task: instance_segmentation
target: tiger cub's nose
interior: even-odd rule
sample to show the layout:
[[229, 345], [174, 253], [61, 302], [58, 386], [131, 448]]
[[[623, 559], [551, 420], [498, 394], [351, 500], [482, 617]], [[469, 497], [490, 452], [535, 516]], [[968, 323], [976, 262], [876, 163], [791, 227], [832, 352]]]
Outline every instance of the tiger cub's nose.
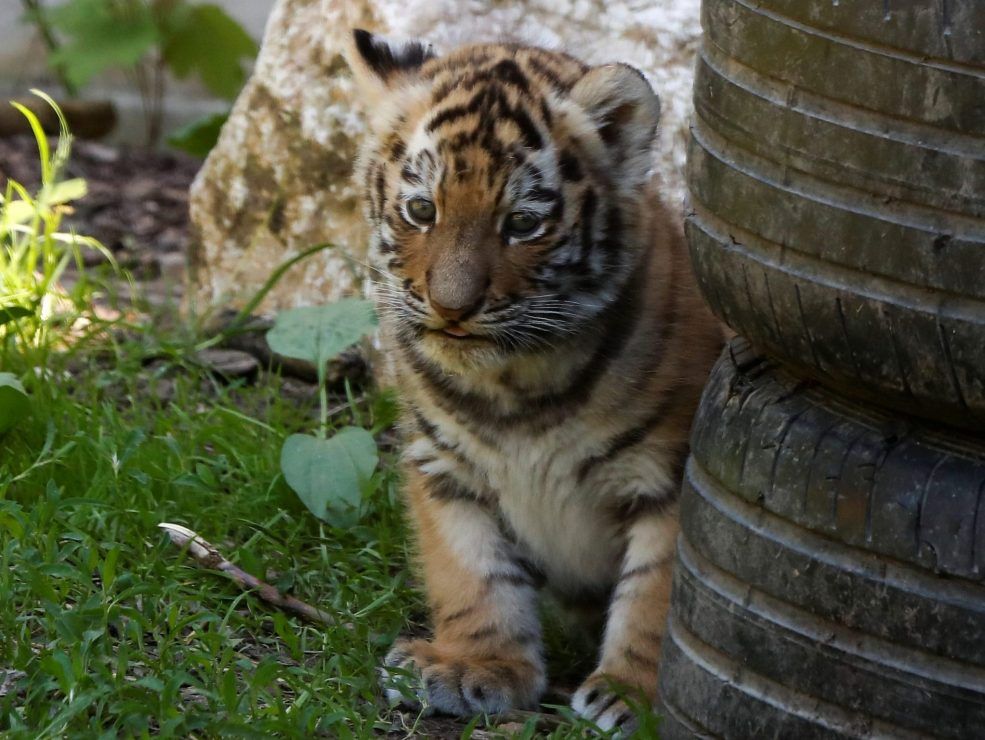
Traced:
[[438, 273], [428, 274], [428, 297], [430, 304], [438, 315], [447, 321], [463, 321], [475, 314], [482, 307], [488, 285], [488, 276], [480, 274], [460, 274], [453, 276]]
[[481, 306], [484, 299], [481, 294], [460, 306], [448, 306], [444, 305], [437, 300], [434, 295], [429, 296], [430, 304], [437, 314], [447, 321], [458, 322], [465, 320], [475, 314]]

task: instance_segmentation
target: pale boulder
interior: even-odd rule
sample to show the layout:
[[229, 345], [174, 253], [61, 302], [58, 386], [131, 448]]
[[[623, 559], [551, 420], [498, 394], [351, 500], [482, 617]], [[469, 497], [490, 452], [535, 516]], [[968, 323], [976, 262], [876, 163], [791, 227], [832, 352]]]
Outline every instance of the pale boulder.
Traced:
[[649, 78], [663, 102], [663, 126], [654, 157], [669, 199], [679, 204], [683, 191], [684, 143], [689, 112], [693, 62], [699, 33], [698, 0], [654, 0], [647, 2], [520, 0], [508, 3], [489, 0], [278, 0], [269, 20], [255, 72], [236, 103], [220, 139], [192, 187], [191, 214], [194, 230], [189, 298], [195, 311], [242, 306], [283, 261], [314, 244], [330, 242], [338, 246], [296, 265], [262, 303], [263, 310], [326, 302], [360, 289], [369, 272], [365, 264], [366, 230], [351, 174], [354, 157], [365, 129], [343, 55], [351, 27], [360, 26], [392, 36], [424, 38], [440, 49], [471, 41], [511, 39], [567, 50], [591, 62], [624, 61], [640, 68]]

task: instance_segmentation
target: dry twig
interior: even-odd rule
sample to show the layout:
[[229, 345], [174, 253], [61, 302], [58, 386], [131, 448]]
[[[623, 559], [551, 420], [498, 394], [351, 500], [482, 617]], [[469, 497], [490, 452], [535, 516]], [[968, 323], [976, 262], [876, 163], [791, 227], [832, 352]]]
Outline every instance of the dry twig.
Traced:
[[261, 599], [278, 608], [318, 624], [333, 626], [337, 625], [337, 620], [331, 615], [291, 596], [284, 596], [278, 589], [243, 570], [225, 558], [216, 547], [202, 538], [195, 532], [181, 525], [170, 523], [161, 523], [157, 525], [168, 534], [172, 542], [180, 547], [186, 548], [188, 553], [203, 567], [224, 572], [242, 588], [254, 591]]

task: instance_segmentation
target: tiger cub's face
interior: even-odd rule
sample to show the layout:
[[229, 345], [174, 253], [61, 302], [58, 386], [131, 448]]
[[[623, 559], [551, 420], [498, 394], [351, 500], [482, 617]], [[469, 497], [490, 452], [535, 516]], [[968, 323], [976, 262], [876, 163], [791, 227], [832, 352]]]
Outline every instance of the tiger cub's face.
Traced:
[[569, 340], [616, 297], [641, 245], [638, 235], [660, 103], [643, 77], [629, 66], [617, 65], [589, 68], [569, 56], [534, 48], [500, 45], [467, 46], [441, 58], [419, 42], [399, 44], [356, 30], [350, 62], [368, 108], [372, 133], [362, 152], [360, 170], [371, 225], [373, 256], [382, 276], [376, 287], [382, 314], [402, 344], [441, 364], [453, 367], [495, 364]]

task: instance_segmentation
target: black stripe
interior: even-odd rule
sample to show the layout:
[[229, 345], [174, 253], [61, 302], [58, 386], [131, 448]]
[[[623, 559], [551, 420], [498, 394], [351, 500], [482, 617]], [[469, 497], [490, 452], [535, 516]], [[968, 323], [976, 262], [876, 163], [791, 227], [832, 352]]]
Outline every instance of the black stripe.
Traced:
[[660, 561], [652, 561], [633, 568], [627, 571], [620, 573], [619, 578], [620, 582], [641, 577], [650, 573], [667, 563]]
[[525, 146], [531, 149], [538, 150], [543, 148], [543, 139], [535, 124], [528, 114], [523, 109], [506, 107], [503, 112], [503, 116], [514, 122], [519, 129]]
[[441, 624], [444, 625], [458, 620], [468, 616], [476, 611], [477, 605], [474, 604], [458, 610], [440, 619]]
[[448, 502], [453, 501], [464, 501], [478, 503], [483, 502], [483, 497], [470, 489], [448, 474], [441, 474], [426, 477], [425, 482], [430, 497], [435, 500]]
[[593, 189], [589, 188], [585, 193], [582, 202], [580, 221], [581, 223], [581, 241], [578, 261], [580, 265], [587, 266], [589, 254], [594, 246], [594, 216], [597, 205], [597, 198]]
[[439, 152], [443, 152], [447, 151], [455, 154], [459, 154], [465, 149], [477, 143], [480, 135], [477, 131], [460, 131], [450, 138], [444, 139], [438, 143], [438, 148]]
[[482, 640], [499, 634], [501, 629], [496, 625], [487, 625], [466, 634], [466, 637], [471, 640]]
[[423, 185], [423, 179], [420, 174], [416, 171], [408, 164], [403, 166], [401, 170], [401, 177], [410, 184], [417, 185]]
[[527, 63], [533, 71], [546, 81], [556, 90], [562, 92], [566, 92], [570, 89], [572, 85], [561, 78], [560, 74], [540, 59], [532, 55], [527, 57]]
[[389, 156], [390, 160], [395, 162], [403, 157], [406, 152], [406, 144], [402, 138], [398, 135], [394, 134], [391, 139], [389, 150]]
[[641, 517], [648, 516], [659, 516], [667, 512], [678, 499], [679, 495], [679, 487], [675, 484], [673, 487], [660, 493], [656, 492], [643, 495], [639, 495], [613, 503], [608, 507], [611, 517], [625, 526], [630, 526]]
[[535, 564], [528, 559], [520, 556], [515, 556], [512, 560], [513, 563], [525, 571], [535, 586], [540, 587], [546, 584], [547, 580], [546, 574]]
[[518, 573], [508, 572], [497, 572], [486, 575], [485, 579], [487, 583], [508, 583], [517, 586], [534, 587], [535, 585], [526, 575]]
[[513, 86], [525, 93], [529, 92], [529, 84], [527, 79], [516, 62], [510, 59], [504, 59], [492, 67], [489, 71], [499, 82], [505, 83]]
[[560, 192], [554, 189], [541, 187], [534, 187], [524, 192], [523, 199], [530, 200], [536, 202], [554, 202], [560, 199]]
[[480, 91], [467, 103], [449, 107], [435, 114], [428, 123], [426, 127], [427, 132], [433, 132], [442, 126], [446, 124], [471, 115], [479, 113], [487, 103], [488, 98], [484, 91]]
[[668, 409], [678, 400], [674, 394], [676, 387], [667, 389], [656, 410], [638, 426], [625, 431], [614, 437], [609, 443], [606, 449], [602, 454], [590, 457], [582, 461], [578, 467], [577, 478], [580, 483], [584, 482], [587, 477], [598, 465], [609, 462], [626, 450], [645, 441], [649, 435], [666, 417]]
[[573, 182], [580, 181], [583, 177], [582, 169], [579, 161], [575, 155], [569, 150], [562, 150], [560, 158], [560, 167], [562, 176], [565, 180]]
[[386, 199], [386, 185], [385, 168], [381, 165], [378, 169], [376, 176], [375, 184], [377, 203], [377, 219], [381, 213], [382, 214], [385, 209]]
[[370, 68], [384, 80], [395, 72], [417, 68], [434, 56], [430, 48], [420, 43], [414, 42], [408, 42], [395, 49], [383, 40], [375, 40], [372, 34], [362, 29], [353, 29], [353, 36], [358, 52]]
[[609, 207], [606, 213], [604, 227], [604, 235], [599, 241], [599, 246], [610, 255], [609, 263], [612, 264], [616, 261], [611, 257], [622, 248], [623, 221], [622, 214], [618, 206], [613, 205]]
[[658, 659], [645, 656], [630, 646], [625, 648], [623, 654], [626, 660], [632, 663], [643, 666], [652, 670], [656, 670], [659, 666]]
[[595, 718], [599, 717], [615, 703], [619, 699], [618, 695], [614, 693], [606, 694], [606, 697], [602, 704], [596, 711]]
[[437, 447], [442, 450], [450, 450], [454, 447], [447, 444], [440, 438], [440, 434], [438, 428], [423, 416], [419, 410], [414, 409], [413, 414], [415, 423], [419, 431], [423, 434]]
[[366, 179], [364, 185], [366, 197], [369, 203], [370, 218], [374, 221], [379, 220], [381, 214], [374, 185], [378, 168], [380, 165], [377, 161], [373, 161], [368, 164], [366, 171]]

